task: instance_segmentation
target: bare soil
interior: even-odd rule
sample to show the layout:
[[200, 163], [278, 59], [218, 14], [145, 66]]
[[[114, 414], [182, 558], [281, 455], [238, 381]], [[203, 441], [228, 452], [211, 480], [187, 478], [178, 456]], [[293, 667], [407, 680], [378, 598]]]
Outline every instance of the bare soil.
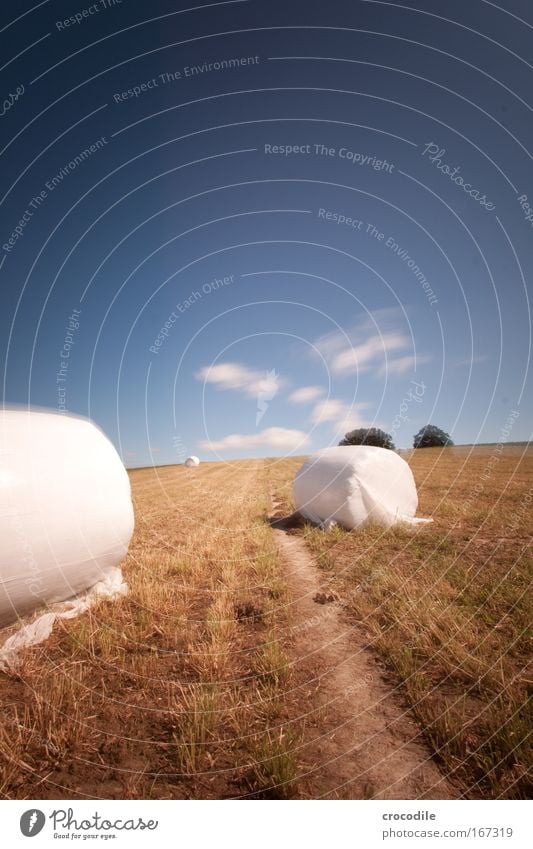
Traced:
[[[364, 632], [352, 621], [332, 594], [323, 591], [318, 567], [301, 537], [289, 533], [273, 515], [274, 536], [280, 555], [286, 566], [287, 581], [292, 594], [292, 659], [299, 672], [301, 693], [308, 692], [309, 720], [304, 735], [302, 754], [309, 767], [305, 776], [309, 794], [315, 798], [324, 797], [393, 799], [456, 798], [456, 791], [437, 766], [418, 726], [411, 716], [400, 691], [391, 681], [375, 653], [367, 649]], [[274, 514], [281, 504], [274, 498]]]

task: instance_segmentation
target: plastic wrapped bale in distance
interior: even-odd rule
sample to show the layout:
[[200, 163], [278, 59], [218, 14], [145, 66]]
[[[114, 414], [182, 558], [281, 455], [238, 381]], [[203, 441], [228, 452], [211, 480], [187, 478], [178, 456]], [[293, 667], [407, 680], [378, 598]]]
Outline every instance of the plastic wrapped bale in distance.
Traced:
[[296, 510], [305, 518], [325, 528], [335, 523], [351, 530], [369, 522], [389, 527], [399, 523], [413, 524], [432, 520], [414, 519], [418, 503], [417, 491], [412, 473], [407, 463], [395, 451], [371, 446], [344, 446], [324, 449], [314, 454], [307, 459], [296, 474], [293, 487]]
[[116, 574], [116, 568], [127, 552], [134, 524], [129, 478], [116, 450], [100, 429], [87, 419], [47, 411], [3, 410], [0, 414], [0, 627], [9, 624], [43, 604], [66, 600]]
[[189, 468], [195, 467], [199, 465], [200, 461], [198, 457], [197, 457], [193, 455], [186, 459], [184, 465]]

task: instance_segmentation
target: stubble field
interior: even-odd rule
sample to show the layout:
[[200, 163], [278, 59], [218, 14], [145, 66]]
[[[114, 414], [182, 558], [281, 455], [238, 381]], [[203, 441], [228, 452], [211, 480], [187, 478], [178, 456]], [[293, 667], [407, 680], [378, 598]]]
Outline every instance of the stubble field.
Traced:
[[130, 473], [136, 517], [136, 531], [123, 570], [131, 592], [119, 601], [100, 603], [78, 619], [60, 621], [47, 643], [26, 652], [17, 675], [1, 674], [0, 789], [3, 798], [448, 798], [521, 798], [531, 793], [531, 562], [533, 451], [522, 446], [426, 449], [407, 454], [420, 492], [419, 515], [434, 517], [434, 523], [414, 530], [366, 528], [358, 532], [322, 531], [305, 524], [290, 528], [271, 520], [291, 514], [291, 480], [301, 460], [259, 460], [135, 470]]

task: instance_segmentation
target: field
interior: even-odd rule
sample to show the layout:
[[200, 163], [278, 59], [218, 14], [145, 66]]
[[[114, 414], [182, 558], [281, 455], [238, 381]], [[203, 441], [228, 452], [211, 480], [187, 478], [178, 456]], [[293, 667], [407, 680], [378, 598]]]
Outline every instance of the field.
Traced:
[[420, 491], [419, 514], [436, 520], [413, 531], [370, 528], [350, 533], [276, 521], [292, 513], [291, 480], [301, 460], [254, 460], [203, 465], [193, 470], [172, 466], [130, 472], [137, 528], [123, 568], [131, 593], [116, 602], [102, 602], [77, 619], [59, 622], [47, 643], [26, 652], [17, 675], [1, 674], [0, 792], [3, 798], [511, 798], [531, 796], [531, 673], [526, 664], [531, 653], [531, 559], [533, 451], [522, 446], [426, 449], [407, 454]]

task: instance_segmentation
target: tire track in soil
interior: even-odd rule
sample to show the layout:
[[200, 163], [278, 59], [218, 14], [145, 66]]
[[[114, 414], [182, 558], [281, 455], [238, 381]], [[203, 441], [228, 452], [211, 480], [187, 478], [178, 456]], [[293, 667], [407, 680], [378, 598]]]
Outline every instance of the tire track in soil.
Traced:
[[384, 681], [378, 657], [366, 647], [365, 636], [359, 626], [351, 622], [338, 603], [318, 604], [313, 598], [322, 591], [319, 568], [300, 536], [288, 534], [276, 522], [280, 502], [272, 495], [271, 519], [276, 547], [286, 566], [287, 581], [293, 598], [293, 624], [290, 638], [293, 663], [302, 693], [312, 713], [305, 725], [303, 745], [300, 750], [304, 764], [298, 781], [305, 781], [306, 794], [313, 798], [438, 799], [458, 798], [459, 793], [440, 771], [425, 742], [421, 730], [398, 693]]

